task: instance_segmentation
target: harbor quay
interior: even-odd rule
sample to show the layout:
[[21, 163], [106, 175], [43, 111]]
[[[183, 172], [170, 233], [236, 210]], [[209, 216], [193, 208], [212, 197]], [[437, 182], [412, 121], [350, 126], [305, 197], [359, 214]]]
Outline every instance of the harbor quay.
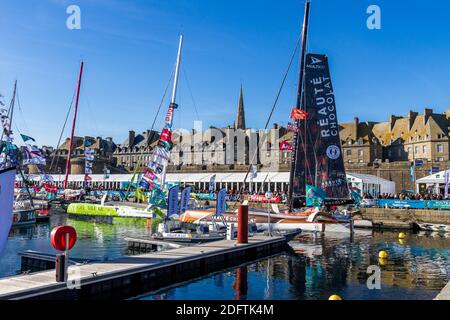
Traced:
[[[284, 1], [240, 1], [239, 6], [227, 0], [203, 1], [64, 1], [3, 1], [0, 38], [5, 40], [0, 55], [0, 302], [15, 312], [31, 311], [36, 316], [63, 318], [81, 311], [83, 318], [92, 313], [76, 303], [95, 301], [94, 310], [104, 313], [121, 307], [127, 318], [141, 306], [144, 315], [211, 319], [253, 317], [274, 319], [323, 315], [325, 311], [361, 317], [354, 307], [369, 301], [427, 301], [431, 306], [393, 307], [405, 318], [405, 311], [435, 313], [450, 299], [450, 115], [448, 84], [450, 47], [450, 1], [409, 2], [407, 6], [397, 1], [380, 0], [378, 4], [306, 0]], [[393, 311], [371, 302], [366, 309], [391, 316]], [[58, 301], [47, 308], [44, 301]]]

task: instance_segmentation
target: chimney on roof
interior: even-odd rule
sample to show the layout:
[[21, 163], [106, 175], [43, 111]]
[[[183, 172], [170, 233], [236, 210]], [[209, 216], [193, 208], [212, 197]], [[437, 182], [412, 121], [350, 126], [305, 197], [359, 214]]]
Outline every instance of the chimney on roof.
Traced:
[[135, 140], [135, 131], [131, 131], [133, 130], [129, 131], [129, 135], [128, 140], [129, 145], [131, 148], [134, 144]]
[[417, 112], [409, 111], [408, 115], [409, 121], [409, 130], [411, 130], [415, 121], [416, 118], [418, 114]]
[[354, 126], [353, 130], [354, 129], [352, 133], [353, 139], [355, 141], [357, 140], [359, 136], [358, 135], [358, 130], [360, 122], [358, 117], [355, 117], [354, 120]]
[[425, 122], [426, 124], [429, 118], [433, 113], [433, 110], [429, 108], [425, 108], [424, 110]]
[[389, 122], [390, 126], [390, 130], [392, 130], [398, 117], [397, 117], [394, 115], [390, 115], [390, 119]]

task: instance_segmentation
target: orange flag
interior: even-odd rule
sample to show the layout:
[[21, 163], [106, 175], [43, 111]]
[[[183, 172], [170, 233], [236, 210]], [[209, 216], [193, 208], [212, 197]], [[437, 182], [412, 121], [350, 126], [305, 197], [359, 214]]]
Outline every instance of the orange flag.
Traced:
[[291, 112], [290, 118], [297, 120], [306, 120], [308, 115], [307, 112], [306, 112], [300, 109], [294, 108], [293, 108]]

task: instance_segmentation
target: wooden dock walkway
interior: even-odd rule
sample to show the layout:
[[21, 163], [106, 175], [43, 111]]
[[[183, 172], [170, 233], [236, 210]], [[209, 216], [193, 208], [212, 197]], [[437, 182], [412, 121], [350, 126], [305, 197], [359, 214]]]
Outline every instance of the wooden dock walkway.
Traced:
[[33, 274], [16, 276], [0, 279], [0, 299], [45, 299], [68, 300], [99, 299], [124, 299], [132, 297], [172, 284], [188, 280], [215, 271], [234, 266], [283, 251], [288, 240], [283, 236], [274, 237], [256, 236], [249, 239], [249, 244], [238, 244], [234, 241], [225, 240], [164, 251], [123, 258], [111, 261], [82, 264], [69, 267], [69, 284], [74, 276], [80, 280], [80, 289], [70, 289], [66, 283], [56, 283], [55, 278], [55, 270], [46, 271]]

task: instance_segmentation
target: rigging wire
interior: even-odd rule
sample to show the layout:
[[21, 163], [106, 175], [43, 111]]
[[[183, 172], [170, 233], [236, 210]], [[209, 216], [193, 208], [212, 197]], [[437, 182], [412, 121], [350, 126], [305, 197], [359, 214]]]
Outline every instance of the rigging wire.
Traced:
[[190, 83], [188, 79], [186, 70], [184, 66], [184, 64], [182, 64], [181, 67], [186, 81], [187, 87], [190, 93], [190, 94], [193, 104], [196, 113], [197, 119], [197, 120], [201, 120], [200, 119], [196, 102], [193, 95], [191, 88]]
[[58, 149], [59, 150], [62, 137], [64, 133], [65, 128], [70, 114], [71, 109], [72, 109], [76, 93], [74, 92], [71, 102], [68, 109], [64, 123], [60, 134], [56, 149], [54, 154], [52, 158], [51, 164], [49, 170], [49, 172], [52, 172], [53, 166], [56, 157], [57, 158], [59, 159]]
[[[21, 107], [19, 96], [19, 91], [20, 90], [16, 89], [16, 96], [18, 108], [20, 112], [20, 115], [22, 119], [25, 129], [28, 135], [30, 135], [30, 131], [28, 126], [25, 120], [25, 119], [22, 108]], [[17, 126], [16, 127], [17, 129]], [[20, 132], [19, 133], [20, 135]]]
[[[268, 118], [265, 124], [264, 130], [266, 131], [270, 123], [272, 117], [277, 105], [281, 94], [288, 76], [296, 55], [301, 42], [301, 36], [299, 36], [299, 37], [294, 50], [287, 68], [285, 73], [273, 104]], [[252, 167], [254, 164], [255, 159], [258, 153], [258, 148], [256, 148], [255, 152], [251, 160], [251, 162], [248, 169], [243, 182], [242, 186], [239, 191], [238, 195], [242, 194], [243, 189], [245, 188], [245, 184]]]
[[[160, 112], [166, 98], [167, 94], [169, 88], [175, 73], [175, 67], [168, 82], [164, 91], [164, 93], [159, 105], [151, 126], [150, 133], [150, 137], [152, 138], [147, 137], [149, 143], [153, 140], [154, 134], [154, 127], [158, 118]], [[137, 165], [133, 173], [133, 178], [128, 186], [127, 191], [125, 195], [125, 201], [128, 197], [128, 195], [135, 176], [142, 161], [141, 161], [145, 148], [142, 148], [139, 156]]]

